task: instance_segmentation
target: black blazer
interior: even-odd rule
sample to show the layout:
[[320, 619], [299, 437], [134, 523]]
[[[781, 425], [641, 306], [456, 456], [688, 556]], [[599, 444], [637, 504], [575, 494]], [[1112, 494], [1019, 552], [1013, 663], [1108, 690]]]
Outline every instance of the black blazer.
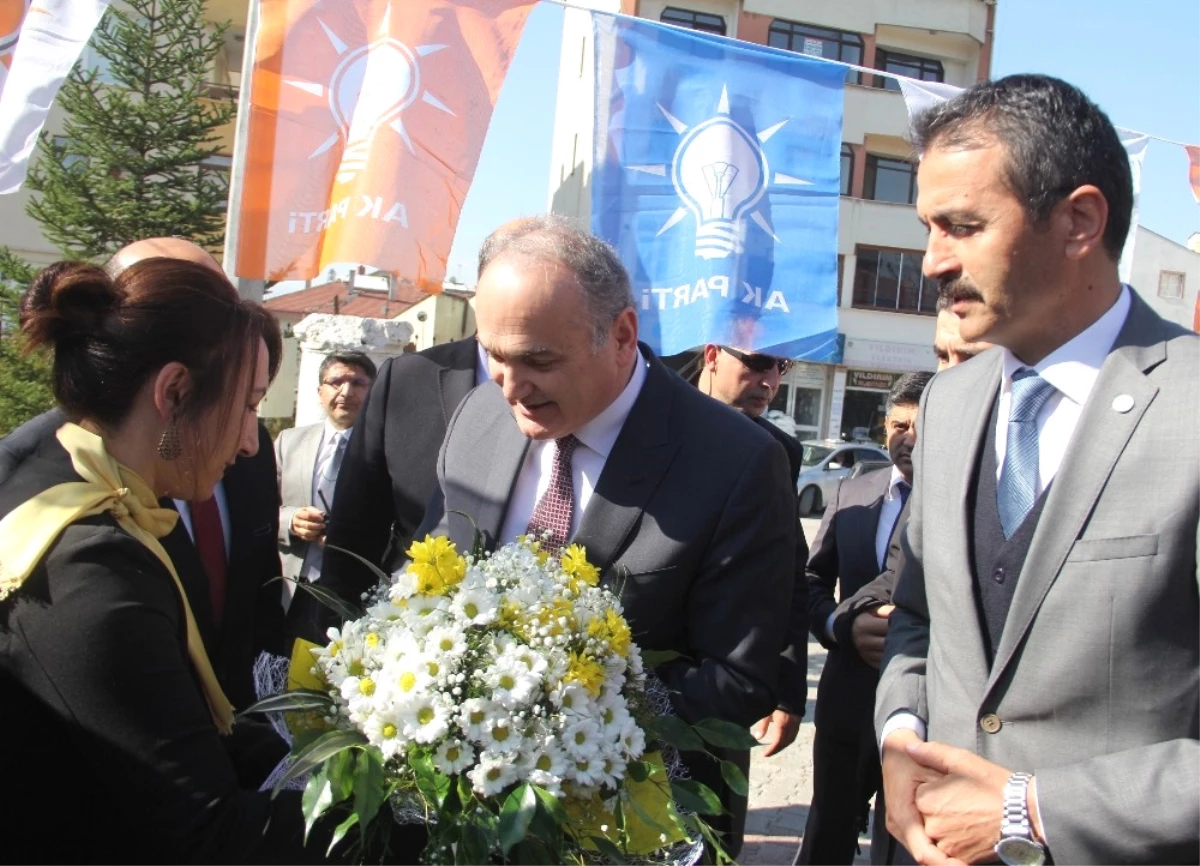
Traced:
[[841, 483], [827, 508], [813, 545], [808, 564], [809, 608], [812, 634], [830, 650], [819, 682], [814, 722], [831, 735], [855, 744], [861, 740], [864, 726], [870, 724], [873, 696], [878, 674], [853, 651], [847, 652], [842, 644], [831, 644], [825, 630], [826, 620], [836, 610], [835, 589], [840, 589], [841, 598], [847, 598], [878, 576], [881, 570], [876, 556], [875, 542], [884, 495], [890, 482], [891, 469], [881, 469]]
[[[187, 655], [183, 605], [168, 571], [147, 548], [124, 532], [107, 513], [82, 520], [66, 529], [24, 585], [0, 605], [0, 738], [4, 745], [6, 775], [21, 782], [0, 786], [0, 811], [6, 819], [5, 857], [14, 862], [235, 862], [319, 860], [326, 847], [319, 839], [304, 848], [299, 792], [285, 792], [277, 798], [240, 788], [237, 770], [213, 724]], [[0, 488], [0, 519], [36, 493], [61, 482], [78, 480], [66, 451], [51, 437], [23, 461]], [[70, 814], [70, 828], [64, 828], [63, 815]]]
[[[386, 360], [381, 366], [355, 427], [339, 472], [326, 535], [326, 544], [351, 550], [373, 563], [386, 562], [389, 569], [397, 565], [423, 517], [437, 484], [436, 461], [449, 420], [462, 399], [475, 385], [477, 343], [473, 337]], [[361, 593], [375, 584], [375, 578], [360, 562], [327, 548], [322, 565], [321, 584], [356, 602]]]
[[905, 561], [901, 540], [909, 517], [909, 507], [907, 503], [899, 516], [889, 544], [884, 570], [873, 580], [863, 586], [851, 596], [842, 600], [835, 610], [833, 625], [834, 637], [842, 651], [857, 654], [851, 638], [851, 628], [855, 617], [876, 607], [891, 604], [899, 574], [903, 572]]

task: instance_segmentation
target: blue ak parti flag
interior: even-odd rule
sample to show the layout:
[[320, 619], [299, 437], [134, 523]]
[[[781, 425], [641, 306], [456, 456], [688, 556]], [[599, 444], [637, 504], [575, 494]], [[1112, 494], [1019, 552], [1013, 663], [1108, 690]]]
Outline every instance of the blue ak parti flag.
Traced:
[[593, 12], [596, 55], [596, 115], [592, 185], [592, 231], [613, 245], [630, 271], [642, 338], [660, 354], [670, 355], [710, 342], [781, 355], [822, 361], [837, 353], [837, 246], [844, 67], [793, 54], [638, 19]]

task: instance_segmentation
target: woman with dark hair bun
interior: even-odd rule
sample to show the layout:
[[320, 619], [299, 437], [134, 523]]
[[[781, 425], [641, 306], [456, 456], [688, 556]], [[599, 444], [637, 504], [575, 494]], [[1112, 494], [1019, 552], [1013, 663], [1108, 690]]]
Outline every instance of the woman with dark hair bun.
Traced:
[[0, 739], [7, 782], [0, 787], [0, 812], [5, 818], [4, 859], [13, 862], [292, 862], [320, 860], [328, 848], [328, 833], [304, 846], [300, 796], [239, 790], [236, 769], [221, 742], [236, 720], [211, 668], [174, 566], [158, 541], [173, 528], [178, 514], [157, 504], [160, 497], [204, 501], [239, 454], [254, 455], [258, 445], [256, 409], [280, 363], [281, 341], [278, 325], [259, 305], [243, 300], [223, 276], [209, 267], [176, 259], [141, 260], [113, 278], [93, 265], [65, 262], [47, 267], [23, 297], [20, 326], [32, 345], [53, 350], [54, 395], [69, 420], [0, 487]]

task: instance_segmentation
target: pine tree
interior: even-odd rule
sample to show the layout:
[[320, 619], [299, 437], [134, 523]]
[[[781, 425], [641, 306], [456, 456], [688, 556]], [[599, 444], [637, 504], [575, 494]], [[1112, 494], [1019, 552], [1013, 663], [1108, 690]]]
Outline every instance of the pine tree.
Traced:
[[42, 155], [28, 176], [28, 187], [39, 195], [31, 200], [27, 212], [42, 225], [45, 235], [68, 256], [101, 260], [133, 240], [158, 236], [182, 236], [216, 251], [223, 241], [228, 182], [224, 173], [202, 170], [201, 163], [219, 152], [218, 129], [230, 121], [236, 109], [230, 101], [205, 99], [204, 92], [212, 64], [223, 43], [225, 28], [205, 22], [203, 0], [127, 0], [110, 8], [92, 38], [92, 48], [105, 61], [106, 70], [75, 68], [60, 92], [58, 101], [67, 114], [61, 139], [43, 134]]
[[[204, 20], [204, 0], [124, 0], [120, 7], [110, 6], [90, 45], [104, 59], [104, 69], [74, 69], [57, 97], [66, 114], [61, 138], [42, 133], [39, 156], [26, 181], [35, 194], [26, 210], [65, 257], [102, 261], [128, 242], [146, 237], [183, 236], [216, 252], [223, 243], [228, 181], [224, 173], [202, 170], [201, 163], [220, 152], [218, 132], [235, 114], [232, 102], [205, 98], [203, 89], [227, 29]], [[17, 328], [20, 296], [38, 270], [0, 246], [0, 436], [52, 405], [49, 359], [43, 353], [23, 354], [24, 341]]]
[[0, 435], [4, 435], [24, 421], [48, 409], [54, 402], [50, 384], [51, 364], [45, 353], [37, 352], [27, 355], [25, 351], [25, 337], [18, 331], [19, 304], [22, 293], [37, 271], [4, 249], [0, 249]]

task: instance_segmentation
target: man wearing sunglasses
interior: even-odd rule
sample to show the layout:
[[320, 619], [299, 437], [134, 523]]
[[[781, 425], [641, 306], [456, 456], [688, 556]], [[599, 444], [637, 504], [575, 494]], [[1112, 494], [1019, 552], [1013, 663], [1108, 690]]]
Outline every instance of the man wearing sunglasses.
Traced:
[[[763, 417], [779, 389], [782, 377], [792, 368], [793, 360], [766, 354], [754, 353], [719, 344], [706, 344], [700, 359], [701, 366], [696, 384], [701, 391], [742, 413], [779, 441], [787, 453], [791, 486], [794, 491], [802, 463], [803, 449], [797, 440]], [[807, 680], [801, 676], [795, 689], [789, 688], [787, 682], [781, 682], [778, 707], [773, 713], [752, 726], [751, 731], [764, 747], [763, 756], [774, 755], [794, 742], [804, 713]], [[802, 529], [798, 527], [796, 558], [798, 572], [793, 593], [793, 609], [787, 643], [783, 653], [785, 670], [806, 670], [808, 621], [807, 608], [807, 583], [803, 569], [808, 558], [808, 547]]]

